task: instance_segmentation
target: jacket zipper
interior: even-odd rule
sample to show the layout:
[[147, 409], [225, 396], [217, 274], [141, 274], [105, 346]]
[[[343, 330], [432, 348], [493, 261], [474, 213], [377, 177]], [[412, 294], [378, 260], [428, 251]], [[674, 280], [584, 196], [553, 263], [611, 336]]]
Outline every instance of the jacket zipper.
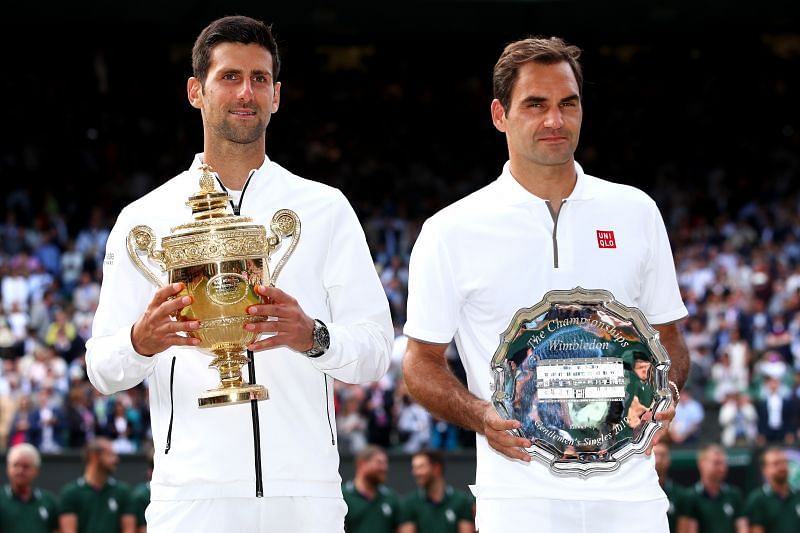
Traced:
[[566, 203], [566, 199], [562, 199], [558, 214], [554, 211], [550, 202], [545, 200], [549, 212], [554, 223], [552, 235], [553, 253], [554, 268], [559, 268], [558, 246], [557, 235], [557, 231], [558, 221], [561, 211]]
[[[260, 425], [258, 404], [258, 400], [251, 400], [251, 413], [254, 444], [255, 493], [256, 497], [263, 497], [263, 473], [261, 453]], [[256, 170], [251, 170], [243, 187], [239, 201], [236, 206], [231, 198], [230, 203], [234, 214], [238, 216], [240, 213], [246, 190]], [[248, 362], [249, 384], [255, 384], [255, 358], [253, 353], [249, 349], [247, 352], [249, 363]], [[216, 175], [217, 180], [221, 188], [227, 193], [228, 189], [223, 184], [218, 175]]]

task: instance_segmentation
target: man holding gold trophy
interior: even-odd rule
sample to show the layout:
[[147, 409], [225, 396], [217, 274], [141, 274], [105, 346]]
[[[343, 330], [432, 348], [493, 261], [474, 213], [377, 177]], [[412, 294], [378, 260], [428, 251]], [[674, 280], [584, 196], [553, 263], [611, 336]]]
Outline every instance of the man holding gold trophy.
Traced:
[[[508, 44], [494, 68], [493, 124], [506, 136], [509, 160], [496, 181], [437, 213], [425, 223], [411, 255], [406, 333], [410, 340], [402, 368], [410, 393], [435, 415], [477, 432], [476, 527], [483, 533], [529, 529], [538, 533], [635, 532], [667, 532], [667, 500], [659, 484], [649, 449], [670, 421], [688, 372], [688, 354], [677, 323], [688, 314], [680, 296], [667, 234], [656, 204], [640, 190], [589, 176], [574, 160], [583, 114], [580, 50], [557, 38], [531, 38]], [[443, 352], [453, 338], [467, 373], [468, 390], [450, 372]]]
[[155, 456], [150, 505], [146, 512], [148, 531], [282, 531], [303, 532], [342, 531], [346, 507], [342, 498], [333, 403], [333, 380], [359, 384], [379, 379], [387, 370], [393, 333], [388, 305], [357, 217], [339, 190], [291, 174], [265, 156], [267, 124], [280, 103], [278, 48], [268, 25], [239, 15], [213, 21], [197, 38], [192, 53], [193, 75], [186, 86], [190, 104], [201, 111], [204, 131], [204, 150], [183, 173], [126, 207], [120, 214], [108, 241], [100, 301], [87, 350], [88, 375], [96, 388], [107, 395], [148, 381]]

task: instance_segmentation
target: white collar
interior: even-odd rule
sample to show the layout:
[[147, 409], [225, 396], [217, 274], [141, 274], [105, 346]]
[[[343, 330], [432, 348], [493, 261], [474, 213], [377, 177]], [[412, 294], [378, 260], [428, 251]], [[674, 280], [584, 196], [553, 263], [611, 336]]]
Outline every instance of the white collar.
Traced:
[[[502, 172], [497, 181], [501, 198], [504, 202], [512, 205], [523, 204], [533, 202], [544, 202], [545, 200], [533, 194], [523, 187], [512, 174], [510, 168], [510, 160], [504, 164]], [[576, 185], [566, 200], [583, 200], [593, 198], [593, 194], [587, 178], [581, 166], [575, 161]]]

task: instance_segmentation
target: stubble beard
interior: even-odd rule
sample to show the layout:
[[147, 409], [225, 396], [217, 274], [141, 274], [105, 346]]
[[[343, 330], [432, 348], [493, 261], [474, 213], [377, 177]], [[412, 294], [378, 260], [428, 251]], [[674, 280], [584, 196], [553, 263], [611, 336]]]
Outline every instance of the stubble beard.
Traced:
[[242, 125], [236, 126], [225, 121], [218, 124], [214, 129], [219, 137], [236, 144], [252, 144], [262, 138], [266, 131], [267, 123], [264, 119], [259, 119], [256, 124], [249, 126]]

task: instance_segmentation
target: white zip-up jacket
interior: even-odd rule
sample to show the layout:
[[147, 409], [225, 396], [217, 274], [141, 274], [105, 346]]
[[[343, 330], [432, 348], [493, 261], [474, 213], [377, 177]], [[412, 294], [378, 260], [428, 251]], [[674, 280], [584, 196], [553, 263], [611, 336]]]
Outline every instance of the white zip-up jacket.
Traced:
[[[258, 402], [264, 496], [301, 496], [341, 498], [333, 398], [333, 378], [349, 383], [365, 383], [381, 378], [389, 366], [393, 331], [388, 304], [373, 264], [360, 223], [344, 195], [335, 188], [300, 178], [268, 159], [252, 174], [241, 199], [241, 214], [268, 228], [274, 212], [287, 207], [299, 215], [302, 230], [298, 245], [277, 280], [277, 287], [296, 298], [306, 314], [327, 324], [331, 340], [329, 351], [314, 360], [285, 347], [256, 352], [256, 382], [267, 387], [270, 399]], [[156, 287], [136, 269], [126, 250], [126, 236], [136, 224], [151, 226], [159, 241], [170, 234], [171, 228], [193, 220], [186, 199], [198, 190], [202, 154], [197, 155], [189, 169], [123, 209], [108, 239], [100, 300], [86, 354], [89, 379], [98, 390], [107, 395], [136, 386], [148, 379], [152, 431], [156, 454], [151, 487], [153, 500], [188, 500], [223, 497], [255, 497], [254, 437], [250, 403], [198, 409], [197, 395], [218, 385], [218, 371], [208, 367], [212, 357], [192, 347], [172, 347], [152, 357], [141, 356], [132, 348], [130, 330], [153, 297]], [[269, 260], [272, 271], [287, 247], [285, 243]], [[150, 261], [151, 269], [158, 274], [160, 268]], [[165, 452], [171, 424], [170, 447]]]

